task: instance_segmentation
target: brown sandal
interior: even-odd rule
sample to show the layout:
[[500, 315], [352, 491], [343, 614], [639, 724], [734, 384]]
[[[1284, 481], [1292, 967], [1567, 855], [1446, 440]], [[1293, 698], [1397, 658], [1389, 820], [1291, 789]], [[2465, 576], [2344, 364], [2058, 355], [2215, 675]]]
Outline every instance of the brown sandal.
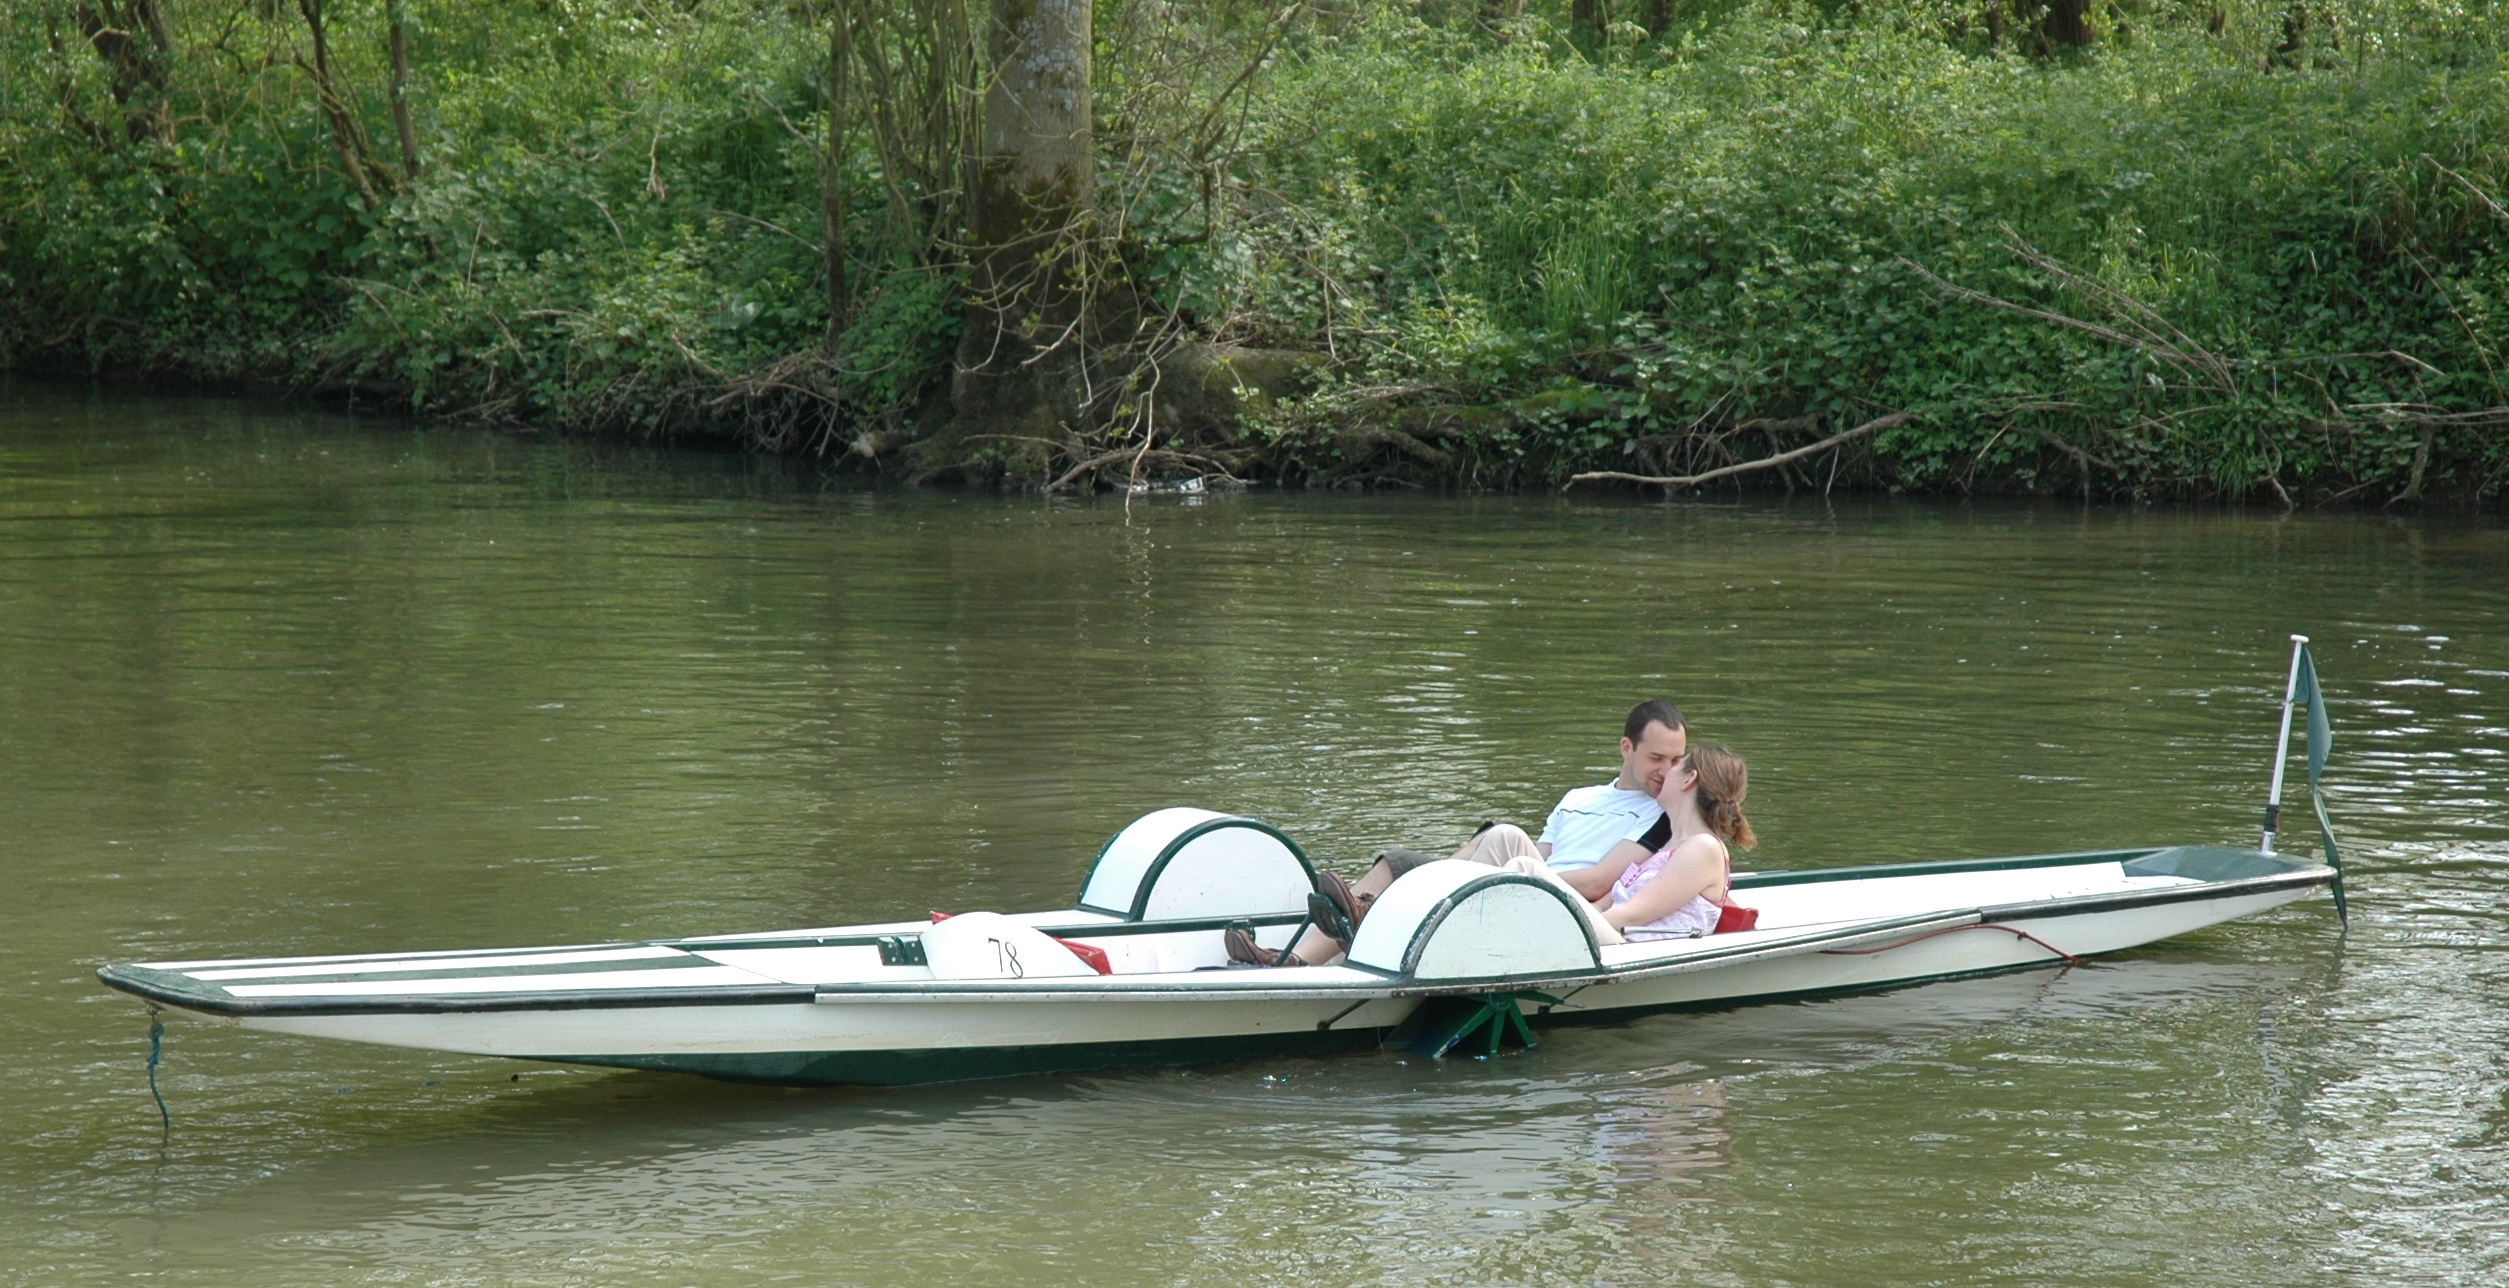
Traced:
[[1372, 900], [1362, 903], [1354, 894], [1348, 883], [1336, 873], [1329, 871], [1319, 871], [1316, 876], [1317, 893], [1322, 894], [1354, 931]]
[[[1266, 966], [1280, 965], [1287, 954], [1261, 947], [1247, 930], [1237, 927], [1229, 927], [1224, 932], [1224, 945], [1230, 961]], [[1293, 956], [1288, 958], [1293, 963], [1298, 960]]]

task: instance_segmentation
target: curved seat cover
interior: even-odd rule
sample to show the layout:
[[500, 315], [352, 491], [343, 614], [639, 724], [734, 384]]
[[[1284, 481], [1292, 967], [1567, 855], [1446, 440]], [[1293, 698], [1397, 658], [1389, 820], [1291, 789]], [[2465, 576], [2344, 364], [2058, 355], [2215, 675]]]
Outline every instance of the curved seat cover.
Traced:
[[1563, 894], [1530, 877], [1462, 860], [1439, 860], [1406, 873], [1379, 896], [1359, 928], [1348, 955], [1350, 964], [1425, 981], [1497, 979], [1589, 972], [1600, 968], [1596, 945], [1582, 915], [1567, 905]]
[[1277, 830], [1254, 819], [1189, 808], [1166, 808], [1142, 816], [1107, 841], [1084, 883], [1079, 908], [1137, 921], [1251, 916], [1302, 911], [1314, 884], [1313, 869], [1299, 849]]

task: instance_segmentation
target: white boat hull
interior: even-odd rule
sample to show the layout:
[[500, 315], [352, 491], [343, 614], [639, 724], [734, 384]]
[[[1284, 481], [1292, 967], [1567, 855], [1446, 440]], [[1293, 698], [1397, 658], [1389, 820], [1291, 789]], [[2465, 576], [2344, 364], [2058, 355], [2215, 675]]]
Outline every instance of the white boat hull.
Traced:
[[[683, 1072], [775, 1084], [919, 1083], [1136, 1065], [1193, 1063], [1373, 1046], [1431, 998], [1479, 998], [1526, 1013], [1535, 1024], [1616, 1020], [1648, 1012], [1866, 991], [2064, 963], [2157, 941], [2290, 903], [2336, 878], [2333, 870], [2279, 856], [2181, 848], [1737, 878], [1738, 898], [1764, 904], [1763, 929], [1702, 940], [1603, 948], [1534, 886], [1461, 863], [1410, 889], [1417, 899], [1380, 899], [1344, 965], [1293, 970], [1221, 969], [1218, 921], [1144, 916], [1150, 893], [1119, 909], [1121, 890], [1078, 912], [999, 919], [986, 944], [1023, 946], [1032, 964], [1064, 951], [1053, 939], [1100, 948], [1112, 974], [1062, 965], [1059, 974], [939, 978], [909, 944], [938, 934], [918, 925], [847, 927], [757, 937], [497, 952], [249, 960], [106, 967], [105, 982], [161, 1004], [225, 1016], [257, 1030], [432, 1050]], [[1258, 936], [1280, 944], [1297, 930], [1295, 914], [1257, 908]]]

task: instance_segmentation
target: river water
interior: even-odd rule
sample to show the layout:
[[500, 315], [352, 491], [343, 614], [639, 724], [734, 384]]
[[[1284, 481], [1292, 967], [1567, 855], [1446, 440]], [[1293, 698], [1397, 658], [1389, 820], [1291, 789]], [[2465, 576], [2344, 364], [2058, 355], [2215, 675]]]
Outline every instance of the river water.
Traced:
[[[410, 428], [205, 399], [154, 399], [0, 383], [0, 859], [10, 923], [0, 962], [0, 1283], [340, 1285], [1161, 1284], [2463, 1284], [2509, 1277], [2509, 619], [2509, 530], [2468, 518], [1938, 503], [1232, 495], [1063, 501], [833, 487], [803, 468], [726, 456]], [[1536, 821], [1561, 789], [1609, 776], [1620, 711], [1659, 692], [1751, 759], [1761, 868], [2254, 838], [2289, 631], [2313, 633], [2337, 728], [2329, 796], [2354, 876], [2349, 934], [2322, 898], [2095, 964], [1868, 996], [1547, 1031], [1537, 1052], [1436, 1064], [1385, 1053], [898, 1090], [782, 1090], [288, 1039], [177, 1017], [164, 1035], [165, 1132], [145, 1082], [146, 1015], [91, 979], [101, 961], [585, 942], [1066, 904], [1103, 837], [1143, 810], [1183, 802], [1266, 817], [1348, 873], [1387, 843], [1446, 844], [1484, 816]]]

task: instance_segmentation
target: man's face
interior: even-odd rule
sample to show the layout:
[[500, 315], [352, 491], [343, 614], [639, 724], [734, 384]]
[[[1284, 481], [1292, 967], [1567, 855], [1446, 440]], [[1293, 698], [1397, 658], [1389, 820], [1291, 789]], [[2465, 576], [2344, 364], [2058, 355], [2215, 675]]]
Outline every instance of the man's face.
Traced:
[[1651, 795], [1660, 794], [1666, 774], [1686, 752], [1686, 730], [1670, 728], [1660, 723], [1650, 723], [1636, 742], [1623, 738], [1620, 744], [1623, 760], [1623, 781], [1633, 783]]

